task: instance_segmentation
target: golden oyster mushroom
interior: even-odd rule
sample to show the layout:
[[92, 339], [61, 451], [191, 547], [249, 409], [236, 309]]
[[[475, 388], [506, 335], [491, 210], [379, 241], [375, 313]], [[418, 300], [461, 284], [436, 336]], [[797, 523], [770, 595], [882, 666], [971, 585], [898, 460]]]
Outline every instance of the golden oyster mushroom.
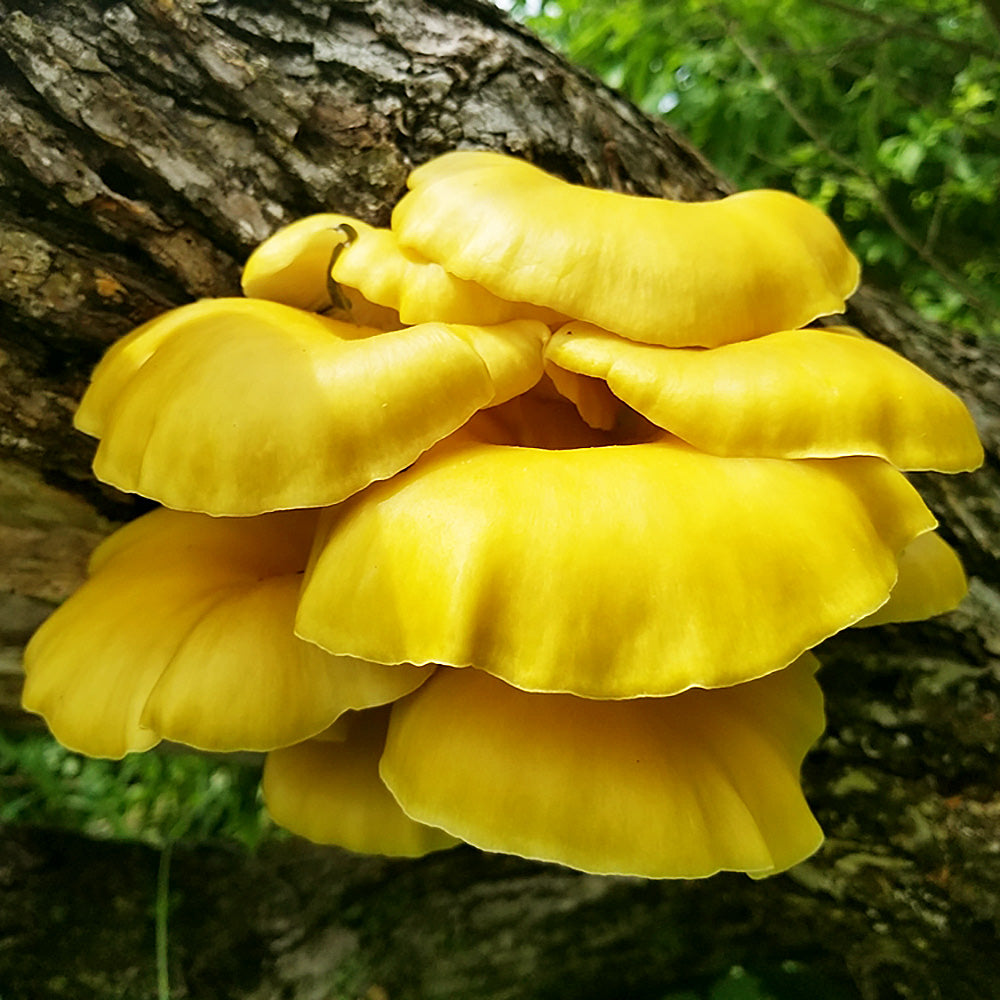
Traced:
[[403, 324], [397, 311], [368, 300], [356, 287], [331, 287], [331, 262], [345, 243], [345, 226], [355, 231], [366, 225], [348, 216], [332, 213], [323, 213], [306, 217], [281, 228], [255, 248], [246, 262], [241, 278], [242, 291], [249, 298], [270, 300], [308, 311], [323, 313], [337, 319], [382, 330], [398, 329]]
[[870, 455], [881, 457], [904, 470], [971, 471], [983, 462], [983, 450], [970, 414], [958, 396], [897, 353], [852, 331], [812, 329], [787, 330], [706, 350], [666, 348], [634, 343], [587, 324], [571, 323], [558, 330], [546, 347], [546, 361], [557, 385], [560, 379], [550, 366], [606, 383], [614, 395], [654, 423], [700, 449], [715, 455], [812, 458]]
[[431, 667], [385, 667], [327, 653], [293, 636], [294, 609], [317, 518], [316, 511], [291, 511], [239, 519], [221, 519], [160, 509], [139, 519], [108, 538], [93, 554], [90, 579], [42, 624], [25, 651], [24, 707], [43, 716], [56, 738], [70, 748], [94, 756], [118, 758], [131, 751], [148, 749], [163, 738], [210, 750], [265, 750], [302, 740], [324, 729], [345, 711], [387, 703], [413, 690], [429, 676]]
[[349, 234], [332, 267], [332, 277], [340, 286], [359, 289], [367, 298], [398, 310], [401, 320], [406, 323], [438, 322], [495, 325], [517, 319], [531, 319], [554, 325], [560, 324], [566, 318], [552, 311], [522, 302], [511, 302], [497, 297], [475, 282], [463, 280], [448, 272], [441, 265], [399, 245], [394, 233], [386, 229], [359, 227], [355, 235]]
[[763, 679], [716, 690], [692, 690], [671, 697], [608, 702], [557, 694], [527, 694], [477, 670], [440, 669], [424, 687], [393, 706], [380, 774], [408, 816], [440, 828], [480, 848], [569, 865], [589, 872], [661, 878], [698, 878], [726, 869], [761, 876], [788, 868], [817, 850], [823, 836], [800, 791], [799, 768], [805, 752], [820, 735], [824, 723], [821, 691], [813, 678], [816, 662], [807, 654], [794, 664]]
[[898, 579], [886, 603], [873, 613], [857, 622], [856, 626], [866, 626], [917, 621], [953, 610], [958, 606], [967, 593], [968, 585], [960, 559], [951, 547], [935, 532], [927, 532], [913, 540], [900, 554]]
[[[151, 321], [114, 346], [99, 365], [76, 422], [100, 440], [95, 468], [105, 480], [176, 507], [238, 518], [162, 510], [122, 530], [95, 553], [90, 581], [41, 628], [29, 648], [25, 700], [69, 746], [107, 757], [150, 746], [162, 736], [210, 749], [270, 749], [264, 785], [277, 821], [317, 841], [411, 857], [463, 841], [605, 873], [694, 878], [727, 868], [763, 876], [808, 856], [821, 837], [799, 791], [798, 764], [822, 727], [822, 703], [807, 648], [844, 627], [934, 614], [960, 599], [965, 576], [912, 487], [878, 455], [902, 467], [969, 468], [982, 459], [968, 415], [947, 391], [856, 336], [787, 329], [839, 308], [857, 282], [857, 265], [831, 224], [811, 207], [779, 192], [752, 192], [709, 204], [687, 205], [578, 189], [496, 153], [458, 153], [418, 168], [387, 232], [335, 214], [313, 217], [282, 230], [250, 256], [243, 278], [248, 298], [195, 303]], [[544, 351], [554, 316], [578, 317]]]
[[358, 852], [415, 857], [454, 846], [460, 841], [443, 830], [409, 819], [383, 783], [378, 774], [379, 760], [384, 748], [388, 717], [387, 709], [374, 709], [346, 716], [338, 726], [338, 739], [313, 739], [269, 753], [265, 763], [262, 786], [267, 811], [279, 825], [316, 843], [333, 844]]
[[[557, 326], [567, 318], [529, 304], [504, 301], [475, 283], [455, 277], [438, 264], [400, 246], [392, 232], [343, 215], [323, 213], [302, 219], [278, 231], [250, 255], [241, 280], [245, 294], [323, 312], [341, 295], [348, 297], [341, 310], [356, 322], [368, 324], [373, 310], [383, 310], [384, 317], [397, 317], [400, 324], [434, 322], [485, 325], [495, 325], [517, 319], [537, 319]], [[376, 313], [381, 325], [390, 321]]]
[[474, 427], [462, 439], [443, 443], [408, 470], [324, 514], [300, 603], [296, 633], [330, 651], [388, 663], [415, 662], [478, 667], [528, 691], [567, 692], [602, 699], [671, 695], [692, 686], [715, 687], [741, 683], [785, 666], [811, 646], [871, 613], [885, 602], [896, 580], [898, 553], [937, 523], [904, 477], [885, 463], [871, 458], [801, 461], [717, 458], [670, 438], [639, 444], [552, 450], [482, 443], [469, 439]]
[[78, 427], [100, 437], [93, 470], [102, 481], [177, 509], [233, 516], [336, 503], [374, 481], [390, 477], [467, 421], [477, 410], [497, 404], [530, 388], [542, 375], [541, 351], [549, 330], [540, 323], [520, 320], [494, 327], [425, 324], [387, 333], [360, 328], [266, 300], [222, 299], [204, 301], [166, 313], [116, 344], [96, 369], [77, 416]]
[[503, 299], [528, 302], [601, 326], [631, 340], [673, 346], [713, 346], [804, 325], [819, 316], [838, 313], [859, 282], [859, 267], [831, 221], [819, 210], [794, 196], [778, 191], [749, 191], [711, 202], [684, 203], [597, 190], [568, 184], [523, 161], [494, 152], [452, 152], [419, 167], [408, 178], [410, 190], [393, 211], [392, 228], [401, 246], [442, 265], [450, 273], [477, 283]]

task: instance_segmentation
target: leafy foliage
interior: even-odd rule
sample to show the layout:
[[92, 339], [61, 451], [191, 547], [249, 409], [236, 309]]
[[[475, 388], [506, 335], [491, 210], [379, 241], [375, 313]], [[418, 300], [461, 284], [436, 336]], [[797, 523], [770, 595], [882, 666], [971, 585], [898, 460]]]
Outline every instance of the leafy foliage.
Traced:
[[931, 319], [1000, 334], [1000, 255], [995, 247], [1000, 218], [996, 184], [1000, 171], [1000, 43], [984, 9], [972, 0], [649, 0], [560, 0], [534, 4], [527, 0], [502, 3], [568, 57], [595, 72], [651, 114], [661, 114], [742, 187], [778, 187], [791, 190], [821, 206], [835, 218], [864, 263], [868, 282], [901, 289]]
[[100, 838], [140, 840], [159, 847], [182, 838], [190, 840], [231, 839], [251, 848], [276, 833], [259, 800], [259, 768], [200, 755], [166, 752], [131, 754], [120, 761], [91, 759], [67, 750], [47, 735], [0, 736], [0, 824], [17, 822], [75, 830]]

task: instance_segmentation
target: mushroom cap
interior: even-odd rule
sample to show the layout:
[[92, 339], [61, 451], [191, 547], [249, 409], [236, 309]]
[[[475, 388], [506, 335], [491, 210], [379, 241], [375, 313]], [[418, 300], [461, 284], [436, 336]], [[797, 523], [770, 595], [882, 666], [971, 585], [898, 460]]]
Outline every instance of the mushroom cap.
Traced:
[[888, 600], [876, 611], [857, 622], [856, 626], [866, 626], [917, 621], [953, 610], [958, 606], [968, 591], [968, 585], [960, 559], [953, 549], [934, 531], [919, 536], [904, 548], [899, 558], [899, 575]]
[[546, 359], [545, 372], [558, 393], [564, 398], [572, 402], [579, 415], [587, 425], [595, 429], [610, 431], [615, 428], [626, 405], [612, 393], [606, 382], [600, 379], [582, 375], [559, 366]]
[[[513, 303], [499, 298], [475, 283], [458, 278], [414, 251], [401, 248], [391, 230], [376, 227], [344, 215], [325, 213], [310, 216], [284, 227], [255, 249], [244, 268], [242, 284], [246, 296], [269, 299], [312, 311], [326, 311], [331, 307], [330, 278], [350, 301], [350, 312], [336, 316], [385, 329], [429, 322], [494, 325], [517, 319], [536, 319], [558, 326], [566, 317], [526, 303]], [[398, 323], [388, 326], [394, 316]]]
[[474, 282], [461, 279], [411, 249], [400, 247], [393, 231], [364, 226], [357, 229], [357, 237], [344, 247], [333, 266], [332, 277], [341, 285], [358, 289], [366, 298], [398, 311], [402, 322], [416, 324], [430, 322], [488, 325], [500, 324], [516, 319], [533, 319], [556, 325], [566, 318], [549, 310], [525, 303], [511, 302], [498, 297]]
[[715, 687], [744, 682], [784, 666], [817, 642], [874, 611], [886, 600], [897, 578], [896, 556], [914, 537], [935, 527], [935, 520], [905, 478], [885, 462], [869, 458], [799, 461], [710, 457], [672, 438], [641, 444], [554, 451], [480, 443], [466, 439], [446, 442], [403, 473], [324, 515], [299, 606], [296, 633], [331, 651], [386, 663], [409, 662], [478, 667], [528, 691], [565, 691], [597, 699], [670, 695], [692, 686]]
[[371, 229], [366, 224], [349, 216], [332, 213], [323, 213], [309, 216], [283, 227], [255, 248], [246, 262], [241, 279], [244, 294], [250, 298], [266, 299], [309, 311], [322, 312], [336, 319], [383, 330], [398, 329], [401, 324], [398, 312], [370, 301], [355, 287], [339, 288], [339, 297], [346, 299], [346, 310], [331, 298], [329, 281], [331, 264], [338, 247], [343, 248], [347, 236], [340, 227], [349, 226], [356, 232]]
[[94, 756], [118, 758], [131, 751], [148, 749], [162, 737], [208, 750], [264, 750], [301, 740], [321, 731], [346, 710], [387, 703], [412, 691], [430, 675], [430, 667], [388, 667], [330, 655], [293, 635], [293, 623], [299, 588], [316, 522], [315, 511], [296, 511], [229, 520], [160, 509], [114, 533], [92, 556], [90, 579], [42, 624], [25, 651], [24, 708], [44, 716], [56, 738], [71, 748]]
[[98, 478], [128, 492], [140, 493], [176, 509], [235, 516], [334, 503], [406, 467], [428, 448], [461, 426], [480, 408], [494, 405], [530, 388], [542, 375], [541, 350], [549, 331], [541, 323], [518, 321], [496, 327], [426, 325], [385, 333], [359, 328], [265, 300], [221, 299], [201, 302], [169, 313], [126, 338], [99, 365], [81, 405], [77, 426], [102, 436], [93, 465]]
[[[105, 434], [112, 408], [133, 377], [175, 332], [202, 321], [216, 310], [213, 300], [201, 300], [168, 311], [144, 323], [113, 343], [104, 354], [92, 373], [88, 387], [79, 404], [73, 418], [74, 427], [86, 434], [99, 439]], [[243, 315], [250, 315], [254, 308], [248, 303], [233, 309], [244, 309]], [[243, 300], [226, 300], [239, 303]]]
[[402, 810], [379, 777], [378, 762], [384, 746], [388, 717], [387, 710], [374, 709], [344, 719], [348, 724], [342, 738], [335, 740], [314, 739], [268, 753], [263, 773], [263, 794], [269, 813], [278, 824], [316, 843], [333, 844], [358, 852], [414, 857], [455, 846], [459, 841], [443, 830], [411, 820]]
[[764, 875], [790, 867], [815, 851], [823, 837], [802, 795], [798, 775], [802, 757], [824, 728], [822, 696], [813, 677], [815, 661], [807, 654], [796, 663], [761, 680], [712, 691], [694, 690], [666, 698], [606, 702], [558, 694], [527, 694], [477, 670], [439, 670], [421, 690], [393, 706], [380, 774], [408, 816], [439, 827], [480, 848], [565, 864], [588, 872], [662, 878], [697, 878], [728, 869]]
[[410, 191], [395, 208], [391, 226], [403, 248], [414, 250], [460, 277], [474, 281], [505, 300], [530, 302], [596, 324], [631, 340], [674, 346], [713, 346], [804, 325], [819, 316], [839, 312], [859, 281], [859, 267], [831, 221], [820, 210], [791, 195], [776, 191], [749, 191], [712, 202], [684, 203], [597, 190], [568, 184], [523, 161], [492, 152], [454, 152], [414, 169], [408, 180]]
[[880, 456], [902, 469], [953, 472], [975, 469], [984, 460], [973, 419], [959, 397], [894, 351], [853, 331], [812, 329], [788, 330], [707, 350], [666, 348], [634, 343], [584, 323], [569, 323], [554, 334], [546, 348], [546, 363], [581, 375], [605, 381], [615, 395], [656, 424], [710, 454], [786, 458], [814, 458], [865, 455]]

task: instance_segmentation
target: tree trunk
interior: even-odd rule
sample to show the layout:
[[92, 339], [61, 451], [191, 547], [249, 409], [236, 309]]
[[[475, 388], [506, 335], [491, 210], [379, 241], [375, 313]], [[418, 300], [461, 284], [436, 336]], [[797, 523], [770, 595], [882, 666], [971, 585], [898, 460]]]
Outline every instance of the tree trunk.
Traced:
[[[0, 1], [0, 723], [17, 726], [18, 656], [29, 631], [79, 582], [87, 552], [113, 526], [143, 507], [98, 485], [88, 473], [93, 444], [70, 429], [70, 415], [91, 367], [108, 344], [142, 320], [193, 297], [236, 293], [240, 264], [253, 246], [285, 221], [332, 208], [384, 225], [411, 166], [458, 146], [487, 146], [520, 153], [576, 182], [691, 200], [716, 197], [730, 188], [684, 140], [560, 60], [489, 5], [470, 0], [229, 0]], [[803, 961], [851, 997], [980, 1000], [995, 994], [1000, 895], [1000, 797], [997, 786], [1000, 589], [996, 508], [1000, 422], [1000, 345], [952, 336], [919, 320], [889, 296], [865, 289], [852, 302], [851, 319], [958, 390], [973, 409], [987, 447], [987, 467], [972, 476], [917, 478], [972, 575], [970, 598], [959, 611], [928, 624], [849, 632], [820, 648], [830, 727], [804, 768], [809, 797], [829, 838], [820, 853], [788, 874], [758, 883], [733, 875], [687, 884], [597, 877], [464, 849], [414, 862], [358, 857], [293, 841], [271, 844], [254, 856], [214, 846], [178, 846], [171, 873], [170, 947], [173, 996], [212, 1000], [285, 998], [654, 998], [711, 981], [735, 964], [790, 977], [786, 962]], [[0, 831], [0, 993], [4, 999], [154, 996], [152, 914], [158, 859], [146, 848], [10, 827]]]

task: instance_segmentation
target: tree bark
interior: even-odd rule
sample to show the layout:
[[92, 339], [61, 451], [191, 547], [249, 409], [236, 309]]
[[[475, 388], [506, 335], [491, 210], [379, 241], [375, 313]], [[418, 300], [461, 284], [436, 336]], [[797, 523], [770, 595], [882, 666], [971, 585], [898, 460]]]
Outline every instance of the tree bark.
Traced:
[[[150, 316], [195, 297], [237, 293], [240, 264], [253, 246], [284, 222], [326, 208], [385, 224], [411, 166], [456, 146], [484, 146], [520, 153], [576, 182], [690, 200], [717, 197], [731, 188], [687, 143], [554, 55], [491, 6], [471, 0], [247, 0], [1, 1], [0, 2], [0, 724], [23, 725], [17, 706], [19, 649], [37, 623], [79, 583], [88, 551], [113, 526], [144, 507], [97, 484], [88, 473], [93, 444], [70, 429], [70, 417], [92, 365], [112, 340]], [[808, 793], [829, 839], [820, 853], [788, 874], [759, 883], [731, 875], [689, 884], [597, 877], [465, 849], [412, 862], [357, 857], [292, 841], [271, 844], [253, 856], [220, 846], [178, 846], [171, 873], [171, 995], [209, 1000], [333, 997], [449, 999], [656, 997], [711, 981], [734, 964], [773, 972], [789, 961], [804, 961], [849, 997], [978, 1000], [995, 994], [995, 950], [1000, 917], [1000, 798], [997, 781], [1000, 577], [995, 497], [1000, 483], [1000, 345], [950, 335], [921, 321], [887, 294], [863, 289], [852, 302], [850, 319], [958, 390], [972, 408], [987, 446], [987, 467], [970, 477], [916, 477], [972, 575], [970, 597], [959, 611], [928, 624], [845, 633], [820, 648], [830, 727], [804, 768]], [[0, 992], [4, 999], [154, 996], [152, 913], [157, 858], [141, 846], [93, 842], [65, 834], [9, 828], [0, 831]]]

